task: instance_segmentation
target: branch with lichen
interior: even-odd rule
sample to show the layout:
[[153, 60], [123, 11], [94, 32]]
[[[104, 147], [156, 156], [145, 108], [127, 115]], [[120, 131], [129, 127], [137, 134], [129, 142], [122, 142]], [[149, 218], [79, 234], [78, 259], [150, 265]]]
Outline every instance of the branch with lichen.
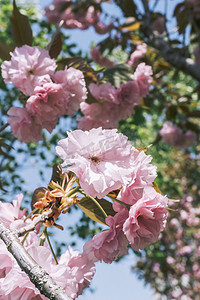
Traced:
[[71, 298], [67, 296], [66, 292], [61, 287], [56, 284], [48, 273], [40, 266], [36, 262], [29, 254], [21, 244], [16, 232], [14, 232], [8, 229], [0, 219], [0, 237], [5, 244], [9, 252], [13, 255], [21, 269], [28, 275], [31, 281], [38, 289], [40, 293], [53, 300], [71, 300]]

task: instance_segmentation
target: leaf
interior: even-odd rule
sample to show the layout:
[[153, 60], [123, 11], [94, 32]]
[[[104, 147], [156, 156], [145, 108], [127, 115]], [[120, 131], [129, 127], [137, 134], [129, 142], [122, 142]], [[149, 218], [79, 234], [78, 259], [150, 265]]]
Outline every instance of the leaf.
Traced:
[[0, 58], [3, 60], [10, 60], [11, 56], [10, 58], [10, 52], [13, 52], [15, 47], [14, 45], [8, 45], [0, 41]]
[[[81, 199], [77, 204], [82, 210], [86, 215], [94, 221], [106, 225], [105, 221], [105, 217], [100, 209], [90, 198], [86, 197], [85, 197]], [[104, 199], [97, 199], [95, 200], [99, 203], [106, 213], [108, 215], [114, 216], [117, 213], [113, 210], [112, 206], [112, 203]]]
[[177, 16], [185, 5], [185, 2], [184, 1], [176, 5], [175, 9], [174, 10], [173, 16]]
[[157, 192], [161, 194], [162, 194], [160, 190], [155, 182], [154, 183], [153, 181], [152, 186], [155, 190]]
[[16, 45], [17, 46], [21, 46], [26, 44], [31, 46], [33, 41], [33, 37], [32, 32], [28, 19], [28, 17], [20, 13], [16, 5], [15, 0], [13, 2], [13, 12], [10, 18], [11, 22], [11, 30], [13, 39]]
[[60, 53], [62, 49], [62, 35], [60, 31], [60, 29], [57, 29], [55, 33], [54, 33], [48, 46], [47, 47], [48, 52], [49, 50], [49, 54], [51, 58], [55, 58], [56, 59]]
[[109, 68], [103, 72], [106, 79], [117, 88], [120, 88], [121, 84], [125, 83], [128, 81], [132, 80], [130, 74], [131, 76], [131, 70], [129, 66], [122, 64], [118, 64]]
[[40, 199], [44, 197], [45, 193], [48, 189], [44, 187], [40, 187], [36, 189], [35, 190], [33, 193], [32, 198], [31, 205], [32, 211], [34, 208], [34, 204]]
[[136, 13], [137, 7], [133, 1], [131, 0], [115, 0], [115, 3], [121, 8], [123, 12], [125, 17], [132, 17], [136, 16]]
[[62, 186], [62, 182], [63, 178], [62, 173], [62, 168], [60, 164], [56, 164], [53, 166], [52, 175], [50, 182], [53, 181], [56, 183], [57, 183]]
[[87, 98], [85, 102], [89, 104], [95, 103], [99, 103], [99, 101], [95, 98], [94, 98], [89, 89], [87, 89], [88, 93], [87, 94]]
[[184, 33], [186, 28], [190, 21], [190, 15], [188, 13], [188, 9], [185, 7], [183, 10], [178, 13], [176, 17], [177, 19], [178, 28], [179, 34], [180, 34]]
[[72, 58], [68, 58], [57, 61], [58, 68], [60, 69], [64, 69], [66, 67], [64, 66], [71, 67], [81, 70], [83, 73], [85, 78], [88, 78], [93, 81], [97, 82], [97, 74], [102, 71], [100, 70], [96, 71], [91, 67], [90, 67], [84, 59], [80, 57], [70, 57]]
[[149, 146], [139, 148], [135, 148], [139, 151], [143, 151], [146, 152], [152, 145], [151, 143]]
[[168, 107], [166, 111], [166, 114], [167, 120], [171, 120], [176, 118], [177, 112], [177, 106], [173, 105], [172, 105]]
[[130, 25], [126, 25], [122, 26], [122, 30], [123, 29], [130, 31], [135, 31], [139, 29], [142, 23], [143, 22], [138, 22], [134, 23]]

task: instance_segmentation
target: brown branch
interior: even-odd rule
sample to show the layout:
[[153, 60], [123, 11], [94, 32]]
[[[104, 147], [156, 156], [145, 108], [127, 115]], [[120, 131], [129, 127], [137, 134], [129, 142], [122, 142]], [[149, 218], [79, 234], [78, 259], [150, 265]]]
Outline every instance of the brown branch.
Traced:
[[149, 9], [148, 2], [147, 0], [142, 0], [143, 6], [145, 13], [143, 17], [143, 32], [147, 40], [148, 40], [147, 43], [157, 50], [162, 57], [169, 63], [173, 66], [182, 71], [190, 75], [195, 79], [199, 81], [200, 81], [200, 68], [199, 64], [197, 64], [190, 58], [186, 58], [183, 56], [167, 42], [160, 36], [156, 35], [153, 33], [152, 24], [151, 13]]
[[9, 252], [13, 255], [21, 269], [28, 275], [31, 281], [38, 289], [41, 293], [50, 299], [57, 300], [72, 300], [67, 295], [63, 289], [55, 283], [48, 273], [39, 266], [35, 261], [28, 253], [22, 245], [16, 233], [13, 232], [6, 227], [0, 219], [0, 237], [5, 244]]

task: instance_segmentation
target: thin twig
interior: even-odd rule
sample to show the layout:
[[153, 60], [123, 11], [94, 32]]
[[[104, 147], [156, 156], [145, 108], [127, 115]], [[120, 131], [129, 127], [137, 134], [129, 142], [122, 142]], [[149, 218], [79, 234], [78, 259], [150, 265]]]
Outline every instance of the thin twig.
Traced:
[[26, 226], [21, 228], [17, 231], [17, 233], [19, 237], [22, 236], [27, 233], [34, 230], [36, 225], [40, 223], [44, 223], [45, 222], [50, 218], [51, 218], [57, 209], [53, 206], [47, 211], [45, 211], [41, 214], [40, 214], [32, 220], [32, 222]]

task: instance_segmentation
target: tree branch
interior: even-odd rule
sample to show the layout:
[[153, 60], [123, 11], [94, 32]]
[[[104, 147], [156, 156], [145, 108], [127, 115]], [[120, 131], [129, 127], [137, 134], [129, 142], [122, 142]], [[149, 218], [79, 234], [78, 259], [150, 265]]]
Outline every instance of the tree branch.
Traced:
[[28, 253], [25, 249], [20, 242], [19, 237], [18, 239], [17, 234], [11, 231], [5, 226], [0, 219], [0, 237], [5, 244], [9, 252], [13, 255], [20, 267], [29, 277], [31, 281], [38, 289], [41, 293], [50, 299], [55, 300], [72, 300], [67, 295], [64, 290], [56, 284], [47, 272], [40, 267]]
[[150, 12], [147, 0], [142, 0], [143, 6], [145, 13], [143, 17], [143, 32], [145, 36], [148, 40], [148, 44], [155, 48], [164, 59], [173, 66], [182, 71], [190, 75], [195, 79], [199, 81], [200, 81], [200, 68], [199, 64], [197, 64], [190, 58], [186, 58], [183, 56], [167, 42], [160, 36], [154, 34], [153, 32], [152, 25], [151, 12]]

